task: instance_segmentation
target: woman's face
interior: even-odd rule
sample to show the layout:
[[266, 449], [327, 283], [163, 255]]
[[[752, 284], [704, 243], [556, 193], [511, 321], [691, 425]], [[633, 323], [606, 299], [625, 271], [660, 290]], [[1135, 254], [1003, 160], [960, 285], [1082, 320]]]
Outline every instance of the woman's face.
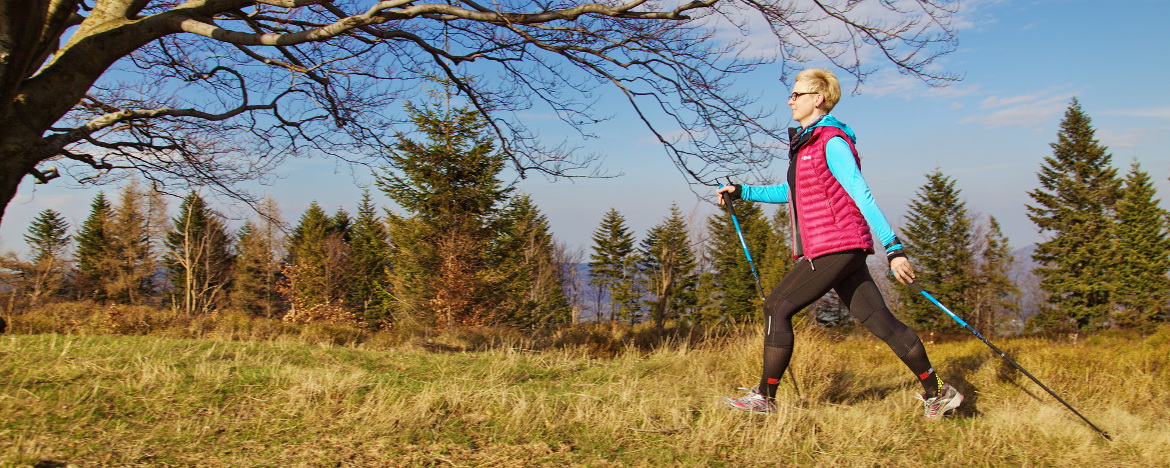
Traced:
[[823, 113], [817, 107], [823, 100], [823, 96], [817, 93], [810, 92], [808, 83], [803, 81], [797, 81], [793, 87], [788, 104], [792, 110], [792, 118], [803, 125], [809, 124]]

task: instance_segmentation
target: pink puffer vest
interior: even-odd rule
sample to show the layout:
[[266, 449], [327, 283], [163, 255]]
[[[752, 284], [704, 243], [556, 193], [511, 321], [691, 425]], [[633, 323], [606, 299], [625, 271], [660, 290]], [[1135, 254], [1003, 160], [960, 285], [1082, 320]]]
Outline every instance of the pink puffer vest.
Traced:
[[860, 162], [856, 148], [850, 138], [839, 128], [832, 126], [820, 126], [813, 129], [812, 139], [799, 148], [793, 162], [796, 166], [795, 183], [790, 185], [793, 203], [789, 203], [789, 214], [792, 221], [792, 209], [796, 211], [796, 226], [799, 230], [804, 257], [812, 259], [828, 254], [853, 249], [864, 249], [869, 253], [874, 253], [873, 241], [869, 226], [857, 205], [830, 171], [826, 159], [826, 145], [831, 138], [839, 136], [847, 142], [860, 168]]

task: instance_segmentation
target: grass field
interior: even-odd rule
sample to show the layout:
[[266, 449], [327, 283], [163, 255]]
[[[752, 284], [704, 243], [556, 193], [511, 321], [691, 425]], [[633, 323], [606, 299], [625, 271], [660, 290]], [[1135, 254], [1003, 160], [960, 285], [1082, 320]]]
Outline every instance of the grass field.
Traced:
[[956, 414], [941, 421], [923, 421], [914, 378], [884, 345], [863, 335], [835, 335], [816, 330], [800, 331], [794, 363], [801, 398], [787, 382], [781, 386], [779, 412], [769, 415], [742, 414], [722, 407], [718, 399], [758, 380], [761, 334], [751, 331], [700, 341], [675, 340], [648, 351], [634, 347], [602, 359], [580, 345], [533, 351], [518, 342], [500, 343], [475, 352], [438, 351], [426, 342], [408, 342], [390, 347], [346, 346], [302, 340], [270, 341], [191, 339], [145, 336], [26, 334], [0, 336], [0, 466], [903, 466], [1170, 466], [1170, 390], [1170, 326], [1150, 336], [1097, 336], [1077, 342], [1016, 338], [994, 342], [1114, 438], [1110, 443], [975, 339], [927, 345], [939, 373], [969, 397]]

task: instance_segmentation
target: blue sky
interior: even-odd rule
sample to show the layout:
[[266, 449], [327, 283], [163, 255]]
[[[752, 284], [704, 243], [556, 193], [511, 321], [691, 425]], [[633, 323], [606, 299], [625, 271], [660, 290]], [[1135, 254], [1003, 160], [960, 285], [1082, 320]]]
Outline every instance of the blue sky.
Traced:
[[[958, 17], [959, 49], [937, 62], [945, 69], [965, 76], [962, 81], [937, 90], [887, 70], [878, 71], [853, 95], [846, 94], [832, 113], [857, 131], [864, 173], [878, 202], [895, 228], [903, 224], [906, 206], [934, 168], [953, 179], [972, 214], [996, 216], [1013, 247], [1019, 248], [1043, 239], [1026, 216], [1027, 192], [1037, 187], [1036, 174], [1056, 137], [1059, 123], [1072, 98], [1076, 97], [1123, 175], [1135, 159], [1151, 175], [1163, 207], [1170, 208], [1170, 71], [1170, 44], [1164, 23], [1170, 16], [1170, 3], [1163, 0], [1129, 0], [1106, 3], [1078, 0], [966, 1]], [[672, 202], [700, 221], [716, 210], [707, 200], [700, 200], [664, 152], [638, 124], [618, 118], [598, 129], [605, 137], [588, 142], [588, 149], [604, 155], [604, 168], [622, 176], [606, 179], [549, 182], [538, 176], [518, 183], [519, 190], [530, 193], [548, 218], [557, 237], [571, 247], [589, 248], [591, 234], [609, 207], [619, 209], [638, 238], [667, 215]], [[353, 213], [363, 186], [372, 183], [366, 171], [323, 160], [293, 160], [278, 170], [278, 181], [263, 190], [277, 199], [286, 220], [294, 223], [314, 199], [330, 213], [342, 207]], [[117, 187], [79, 189], [60, 178], [47, 186], [35, 186], [27, 179], [0, 223], [0, 250], [22, 250], [27, 223], [46, 207], [62, 212], [73, 227], [80, 226], [97, 191], [115, 192]], [[791, 83], [778, 83], [778, 65], [772, 76], [745, 83], [782, 107]], [[783, 176], [784, 164], [777, 164], [771, 177], [778, 181]], [[374, 189], [375, 202], [386, 207], [390, 201]], [[762, 182], [748, 177], [743, 183]]]

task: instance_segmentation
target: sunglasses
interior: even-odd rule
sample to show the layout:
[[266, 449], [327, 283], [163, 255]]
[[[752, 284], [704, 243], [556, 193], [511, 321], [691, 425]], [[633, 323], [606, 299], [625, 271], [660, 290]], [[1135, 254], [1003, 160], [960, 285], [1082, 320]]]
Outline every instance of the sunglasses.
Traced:
[[817, 92], [792, 92], [790, 96], [790, 100], [794, 100], [801, 96], [805, 95], [816, 94], [821, 94]]

